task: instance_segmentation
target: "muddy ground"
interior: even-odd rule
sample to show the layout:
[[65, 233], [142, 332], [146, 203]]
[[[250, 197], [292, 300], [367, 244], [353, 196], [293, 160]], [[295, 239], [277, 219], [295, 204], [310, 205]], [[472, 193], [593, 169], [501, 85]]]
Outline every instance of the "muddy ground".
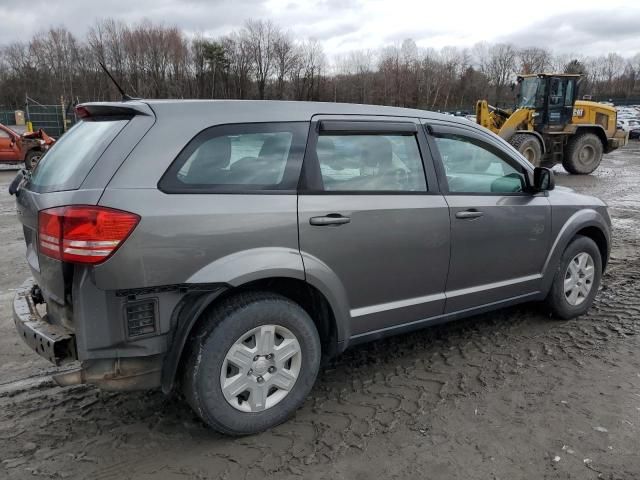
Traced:
[[11, 292], [28, 274], [23, 255], [23, 241], [6, 188], [14, 173], [0, 172], [0, 243], [4, 251], [0, 261], [0, 478], [183, 479], [262, 478], [359, 479], [384, 478], [459, 479], [639, 479], [640, 473], [640, 142], [607, 156], [595, 175], [572, 178], [559, 169], [557, 183], [603, 197], [610, 205], [615, 231], [611, 263], [595, 304], [587, 316], [567, 322], [551, 320], [537, 305], [526, 305], [353, 348], [322, 372], [309, 399], [292, 420], [266, 434], [231, 440], [208, 430], [179, 399], [154, 392], [127, 394], [106, 393], [87, 386], [64, 388], [54, 386], [49, 376], [55, 370], [28, 349], [15, 334], [11, 318]]

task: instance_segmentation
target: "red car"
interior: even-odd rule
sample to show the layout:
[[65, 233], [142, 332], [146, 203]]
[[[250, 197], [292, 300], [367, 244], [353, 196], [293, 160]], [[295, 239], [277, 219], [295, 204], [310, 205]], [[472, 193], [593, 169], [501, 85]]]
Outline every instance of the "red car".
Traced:
[[55, 143], [54, 139], [50, 137], [41, 129], [35, 132], [20, 134], [0, 123], [0, 164], [14, 164], [24, 162], [27, 169], [32, 169], [51, 146]]

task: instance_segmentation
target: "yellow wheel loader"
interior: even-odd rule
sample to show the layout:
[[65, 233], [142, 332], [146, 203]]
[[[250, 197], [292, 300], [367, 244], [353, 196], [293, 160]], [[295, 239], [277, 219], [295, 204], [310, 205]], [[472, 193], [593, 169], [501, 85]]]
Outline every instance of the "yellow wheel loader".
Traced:
[[516, 107], [511, 110], [489, 106], [486, 100], [478, 100], [476, 107], [476, 122], [510, 142], [533, 166], [551, 166], [560, 162], [568, 172], [574, 174], [589, 174], [599, 166], [603, 153], [608, 153], [627, 144], [629, 134], [617, 128], [617, 113], [614, 107], [590, 101], [576, 100], [581, 76], [577, 74], [533, 74], [517, 76], [518, 88]]

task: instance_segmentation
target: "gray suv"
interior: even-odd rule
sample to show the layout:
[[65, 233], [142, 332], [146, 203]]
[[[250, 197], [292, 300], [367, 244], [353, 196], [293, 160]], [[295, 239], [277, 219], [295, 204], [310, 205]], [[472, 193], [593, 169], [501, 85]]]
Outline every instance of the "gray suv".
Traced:
[[59, 384], [90, 383], [117, 390], [160, 388], [165, 392], [180, 390], [205, 423], [226, 434], [251, 434], [285, 421], [303, 402], [315, 380], [321, 362], [355, 344], [527, 301], [544, 301], [557, 318], [570, 318], [584, 313], [593, 303], [610, 250], [610, 221], [604, 202], [555, 187], [551, 170], [534, 168], [507, 143], [469, 121], [419, 110], [363, 105], [257, 101], [135, 101], [87, 104], [76, 108], [82, 120], [49, 151], [32, 174], [19, 174], [12, 187], [27, 246], [26, 257], [33, 275], [14, 296], [14, 317], [18, 334], [38, 353], [57, 365], [80, 359], [81, 368], [56, 375]]

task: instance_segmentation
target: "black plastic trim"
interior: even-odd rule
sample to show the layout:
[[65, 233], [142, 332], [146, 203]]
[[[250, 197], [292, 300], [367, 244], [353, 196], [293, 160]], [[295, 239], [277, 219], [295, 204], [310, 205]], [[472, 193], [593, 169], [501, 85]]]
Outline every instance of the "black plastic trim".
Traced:
[[417, 125], [413, 122], [402, 122], [366, 120], [356, 121], [358, 120], [319, 120], [319, 131], [323, 134], [332, 134], [332, 133], [344, 135], [375, 134], [405, 134], [409, 135], [417, 133]]
[[220, 295], [228, 288], [218, 284], [218, 288], [214, 291], [202, 292], [192, 292], [184, 296], [175, 308], [172, 315], [171, 322], [173, 335], [169, 342], [169, 349], [166, 354], [163, 364], [161, 375], [161, 384], [163, 393], [168, 393], [172, 390], [175, 383], [175, 378], [187, 341], [196, 322], [205, 309]]

